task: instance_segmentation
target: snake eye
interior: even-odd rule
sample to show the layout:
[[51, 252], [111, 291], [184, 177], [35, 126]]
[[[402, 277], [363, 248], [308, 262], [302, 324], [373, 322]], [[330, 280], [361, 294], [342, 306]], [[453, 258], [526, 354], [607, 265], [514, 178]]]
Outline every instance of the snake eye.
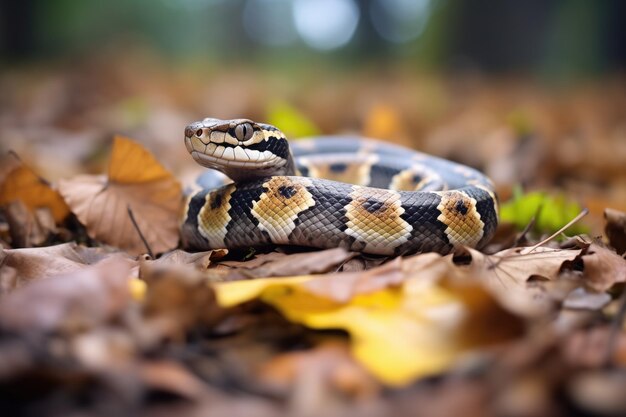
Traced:
[[198, 129], [196, 132], [196, 136], [200, 137], [201, 135], [202, 137], [203, 131], [202, 129]]
[[235, 129], [235, 135], [237, 139], [237, 140], [242, 141], [248, 140], [252, 137], [253, 131], [251, 124], [247, 123], [242, 123], [244, 124], [239, 124]]
[[188, 137], [192, 137], [194, 133], [194, 132], [191, 128], [187, 127], [185, 130], [185, 136]]

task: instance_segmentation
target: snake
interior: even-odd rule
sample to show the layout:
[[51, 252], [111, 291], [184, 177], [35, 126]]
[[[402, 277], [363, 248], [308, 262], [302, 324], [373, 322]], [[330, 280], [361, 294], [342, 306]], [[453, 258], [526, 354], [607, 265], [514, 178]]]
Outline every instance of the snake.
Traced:
[[450, 253], [463, 246], [483, 248], [494, 235], [498, 221], [498, 202], [493, 182], [479, 171], [464, 165], [386, 142], [353, 135], [331, 135], [288, 141], [284, 133], [275, 126], [246, 119], [229, 119], [206, 118], [186, 125], [184, 139], [186, 148], [196, 162], [209, 169], [197, 178], [199, 189], [187, 197], [181, 229], [183, 247], [196, 250], [257, 248], [287, 245], [321, 248], [340, 248], [368, 254], [394, 256], [427, 252]]

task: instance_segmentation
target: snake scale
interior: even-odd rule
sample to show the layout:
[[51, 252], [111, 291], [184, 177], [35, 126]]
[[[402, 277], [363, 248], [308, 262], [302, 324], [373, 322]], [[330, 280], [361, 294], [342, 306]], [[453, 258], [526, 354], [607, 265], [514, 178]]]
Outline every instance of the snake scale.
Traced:
[[371, 254], [396, 255], [433, 251], [445, 254], [462, 245], [481, 248], [491, 239], [497, 226], [497, 200], [492, 182], [485, 176], [472, 168], [394, 145], [354, 136], [330, 136], [294, 141], [290, 147], [284, 134], [276, 127], [244, 119], [223, 120], [208, 118], [188, 125], [185, 130], [185, 146], [197, 163], [211, 169], [197, 180], [203, 188], [188, 198], [182, 228], [183, 245], [188, 248], [200, 249], [257, 247], [272, 245], [294, 245], [326, 248], [339, 247]]

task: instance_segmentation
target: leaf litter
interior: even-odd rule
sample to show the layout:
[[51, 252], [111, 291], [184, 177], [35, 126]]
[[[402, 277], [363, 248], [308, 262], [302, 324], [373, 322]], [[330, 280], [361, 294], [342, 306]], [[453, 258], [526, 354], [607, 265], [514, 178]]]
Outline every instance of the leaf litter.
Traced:
[[[14, 157], [2, 179], [4, 213], [21, 204], [13, 219], [25, 219], [41, 228], [46, 222], [36, 210], [54, 213], [44, 238], [35, 239], [31, 227], [7, 237], [0, 253], [0, 394], [1, 408], [15, 412], [47, 410], [56, 393], [69, 390], [75, 394], [62, 401], [63, 411], [76, 411], [86, 407], [72, 398], [88, 398], [86, 409], [126, 412], [140, 407], [190, 413], [249, 412], [270, 415], [350, 414], [367, 411], [374, 414], [414, 414], [415, 400], [427, 401], [420, 415], [430, 415], [449, 410], [515, 415], [540, 414], [554, 407], [557, 391], [572, 396], [571, 401], [583, 410], [622, 410], [619, 398], [611, 394], [621, 380], [604, 370], [608, 357], [615, 368], [626, 365], [623, 302], [619, 297], [625, 279], [626, 262], [620, 254], [623, 218], [619, 212], [606, 212], [608, 245], [580, 240], [564, 250], [552, 242], [541, 246], [501, 248], [490, 255], [467, 247], [454, 255], [422, 254], [399, 258], [367, 257], [339, 249], [241, 254], [220, 250], [192, 253], [177, 248], [182, 199], [180, 184], [148, 151], [126, 138], [116, 138], [107, 176], [80, 176], [59, 182], [60, 193]], [[605, 404], [579, 393], [588, 386], [607, 391]], [[16, 169], [33, 186], [16, 187]], [[12, 221], [8, 229], [16, 229], [20, 221]], [[68, 206], [72, 216], [59, 210]], [[145, 252], [160, 254], [156, 259]]]

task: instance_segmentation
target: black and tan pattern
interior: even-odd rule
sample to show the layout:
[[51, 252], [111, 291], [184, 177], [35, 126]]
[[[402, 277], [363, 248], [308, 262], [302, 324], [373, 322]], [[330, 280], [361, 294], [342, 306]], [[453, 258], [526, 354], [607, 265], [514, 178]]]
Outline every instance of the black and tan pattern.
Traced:
[[274, 244], [288, 244], [318, 247], [338, 247], [375, 254], [395, 255], [429, 251], [447, 253], [462, 245], [476, 247], [484, 246], [494, 233], [497, 223], [497, 202], [491, 181], [479, 172], [468, 167], [399, 147], [361, 138], [336, 136], [296, 142], [292, 148], [293, 157], [284, 134], [274, 127], [244, 119], [224, 121], [215, 118], [189, 124], [185, 131], [185, 144], [194, 159], [202, 165], [221, 171], [236, 182], [221, 187], [221, 178], [215, 178], [214, 171], [205, 173], [198, 183], [212, 185], [192, 196], [187, 205], [182, 231], [184, 245], [198, 249], [221, 248], [241, 248]]

